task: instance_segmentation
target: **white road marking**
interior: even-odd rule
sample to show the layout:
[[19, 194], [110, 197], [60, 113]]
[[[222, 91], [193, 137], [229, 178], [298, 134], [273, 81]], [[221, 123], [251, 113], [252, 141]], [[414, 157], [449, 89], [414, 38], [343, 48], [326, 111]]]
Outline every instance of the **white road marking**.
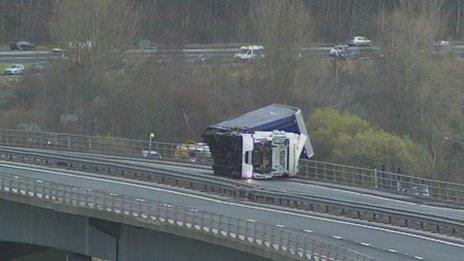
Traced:
[[[298, 183], [298, 185], [305, 186], [321, 188], [329, 190], [333, 190], [351, 194], [360, 195], [368, 197], [370, 197], [387, 201], [389, 201], [406, 204], [409, 205], [417, 205], [419, 204], [415, 203], [404, 201], [393, 199], [385, 197], [378, 196], [374, 195], [361, 193], [352, 191], [339, 189], [335, 188], [331, 188], [320, 186], [309, 184], [302, 183]], [[430, 205], [423, 205], [428, 207]]]
[[308, 233], [312, 233], [312, 230], [307, 229], [303, 230]]
[[360, 244], [364, 246], [370, 246], [370, 244], [365, 242], [361, 242]]
[[255, 222], [255, 220], [253, 219], [248, 219], [245, 221], [251, 222]]
[[364, 224], [352, 223], [346, 221], [336, 220], [304, 214], [291, 212], [284, 210], [271, 209], [262, 207], [237, 203], [229, 202], [192, 194], [160, 188], [143, 185], [115, 180], [72, 174], [61, 172], [57, 172], [41, 169], [35, 169], [27, 167], [10, 165], [2, 163], [0, 163], [2, 167], [37, 172], [48, 173], [54, 175], [59, 175], [99, 181], [116, 184], [125, 185], [164, 192], [178, 195], [200, 199], [221, 204], [246, 208], [289, 215], [336, 223], [353, 226], [366, 228], [410, 237], [457, 247], [464, 249], [464, 245], [439, 239], [424, 236], [401, 231], [367, 225]]
[[392, 249], [388, 249], [389, 252], [396, 253], [397, 251], [398, 250]]
[[332, 238], [337, 239], [341, 239], [342, 237], [334, 235], [333, 237], [332, 235]]
[[[419, 206], [428, 208], [432, 209], [443, 210], [447, 210], [447, 211], [451, 210], [457, 212], [464, 212], [464, 210], [460, 209], [451, 209], [448, 207], [432, 206], [434, 205], [423, 204], [411, 202], [409, 202], [405, 200], [399, 200], [386, 197], [379, 196], [365, 193], [361, 193], [353, 191], [345, 190], [334, 188], [327, 187], [310, 184], [294, 182], [294, 184], [302, 186], [314, 187], [322, 189], [329, 190], [339, 191], [345, 193], [354, 194], [360, 196], [362, 196], [374, 198], [386, 201], [396, 202], [397, 203], [415, 206]], [[298, 193], [300, 193], [297, 191], [292, 191]], [[290, 190], [285, 190], [288, 191]]]
[[[344, 193], [348, 193], [358, 195], [375, 198], [383, 200], [395, 202], [408, 205], [420, 206], [434, 209], [443, 210], [450, 210], [450, 208], [423, 204], [414, 203], [406, 201], [393, 199], [391, 198], [362, 193], [346, 190], [335, 188], [326, 187], [313, 184], [304, 183], [300, 183], [292, 181], [294, 183], [298, 185], [303, 186], [322, 188], [322, 189], [339, 191]], [[162, 162], [145, 162], [145, 166], [155, 165], [164, 169], [169, 170], [173, 166], [179, 169], [185, 169], [190, 171], [194, 170], [197, 172], [202, 172], [206, 169], [198, 170], [195, 166], [167, 165]], [[133, 163], [134, 161], [129, 158], [123, 157], [104, 155], [104, 158], [115, 159], [121, 162]], [[64, 154], [73, 155], [78, 155], [89, 156], [88, 154], [82, 153], [71, 152], [67, 151], [69, 152], [64, 152]], [[464, 212], [464, 210], [458, 209], [452, 209], [453, 211]], [[246, 182], [250, 182], [255, 180], [247, 179]], [[212, 170], [208, 169], [207, 171], [212, 173]], [[179, 164], [178, 161], [174, 163]], [[43, 151], [42, 149], [37, 151]], [[170, 163], [174, 162], [166, 161]], [[184, 164], [189, 164], [187, 163], [181, 163]]]
[[280, 224], [278, 224], [275, 226], [283, 228], [284, 226]]
[[425, 258], [418, 256], [414, 256], [414, 258], [419, 260], [423, 260]]

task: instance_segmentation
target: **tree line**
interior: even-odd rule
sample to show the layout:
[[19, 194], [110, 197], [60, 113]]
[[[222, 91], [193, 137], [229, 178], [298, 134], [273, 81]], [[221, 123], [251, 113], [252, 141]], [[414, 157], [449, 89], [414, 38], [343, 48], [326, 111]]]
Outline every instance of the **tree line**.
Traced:
[[[213, 0], [122, 0], [127, 2], [137, 14], [137, 20], [141, 26], [134, 40], [141, 39], [147, 39], [157, 42], [170, 41], [175, 36], [180, 43], [199, 43], [255, 42], [259, 40], [252, 31], [252, 18], [259, 10], [260, 0], [237, 0], [233, 1]], [[383, 13], [399, 8], [405, 0], [283, 0], [283, 2], [299, 2], [303, 8], [308, 10], [308, 17], [312, 18], [311, 27], [303, 28], [311, 31], [312, 35], [311, 41], [326, 43], [340, 42], [355, 35], [364, 35], [375, 39], [379, 38], [378, 23]], [[54, 25], [53, 21], [56, 14], [56, 0], [0, 0], [0, 43], [6, 43], [22, 39], [45, 45], [54, 45], [55, 41], [52, 36], [52, 32]], [[464, 7], [464, 0], [443, 0], [440, 12], [448, 17], [446, 27], [439, 37], [443, 39], [462, 39], [464, 31], [463, 17]]]
[[[308, 123], [309, 134], [315, 146], [315, 159], [401, 172], [407, 174], [464, 182], [462, 171], [464, 164], [464, 75], [461, 71], [463, 61], [452, 52], [437, 52], [432, 43], [448, 33], [450, 15], [443, 12], [449, 2], [440, 0], [400, 1], [395, 8], [384, 10], [375, 23], [377, 49], [367, 59], [351, 60], [333, 60], [315, 56], [298, 59], [299, 48], [314, 36], [314, 31], [305, 28], [315, 28], [313, 15], [306, 2], [271, 0], [252, 2], [254, 13], [250, 15], [248, 33], [265, 46], [266, 56], [254, 63], [219, 63], [195, 64], [187, 62], [177, 47], [183, 41], [174, 34], [166, 34], [164, 40], [167, 47], [164, 51], [144, 56], [126, 56], [134, 37], [144, 30], [144, 25], [139, 23], [139, 14], [132, 4], [122, 1], [92, 0], [56, 0], [50, 33], [55, 42], [78, 42], [91, 36], [94, 41], [92, 48], [79, 45], [69, 46], [69, 59], [51, 59], [44, 74], [28, 74], [14, 81], [0, 81], [0, 123], [2, 127], [68, 132], [142, 139], [150, 132], [155, 132], [159, 140], [176, 142], [188, 140], [200, 141], [201, 133], [210, 125], [271, 103], [284, 103], [301, 108]], [[150, 1], [150, 5], [159, 4], [163, 1]]]

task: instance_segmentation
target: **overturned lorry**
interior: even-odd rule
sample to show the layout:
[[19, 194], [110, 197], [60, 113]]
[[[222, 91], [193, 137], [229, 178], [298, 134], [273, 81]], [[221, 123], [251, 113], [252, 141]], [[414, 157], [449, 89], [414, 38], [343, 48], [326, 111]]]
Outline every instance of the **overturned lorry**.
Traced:
[[255, 179], [270, 179], [285, 176], [295, 176], [298, 171], [298, 164], [300, 157], [309, 158], [314, 154], [300, 109], [278, 104], [273, 104], [268, 106], [252, 111], [235, 118], [211, 126], [204, 132], [203, 137], [209, 147], [213, 161], [213, 168], [215, 175], [231, 176], [236, 178]]

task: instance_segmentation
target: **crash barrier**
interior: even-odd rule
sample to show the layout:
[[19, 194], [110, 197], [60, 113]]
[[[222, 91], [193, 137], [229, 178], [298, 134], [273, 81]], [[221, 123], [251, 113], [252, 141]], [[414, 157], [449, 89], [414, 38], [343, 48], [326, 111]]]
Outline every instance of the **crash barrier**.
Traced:
[[[0, 197], [12, 200], [11, 194], [24, 198], [31, 198], [35, 200], [49, 202], [72, 208], [86, 209], [85, 213], [91, 215], [92, 213], [105, 212], [116, 220], [122, 220], [126, 221], [131, 218], [148, 225], [175, 227], [176, 231], [185, 230], [198, 234], [206, 234], [212, 238], [223, 239], [236, 241], [240, 244], [245, 244], [266, 251], [277, 252], [279, 259], [283, 256], [291, 260], [330, 260], [367, 261], [372, 259], [355, 251], [313, 239], [307, 235], [294, 232], [268, 224], [248, 221], [178, 205], [174, 205], [164, 202], [114, 193], [109, 191], [95, 190], [90, 188], [67, 185], [5, 172], [0, 172]], [[19, 201], [24, 204], [24, 199]], [[276, 259], [275, 255], [270, 257]]]
[[430, 199], [437, 201], [460, 204], [464, 204], [464, 184], [454, 183], [417, 177], [401, 174], [377, 170], [332, 163], [308, 160], [300, 160], [300, 175], [303, 179], [320, 181], [365, 188], [412, 196], [417, 198]]
[[[145, 156], [149, 158], [162, 159], [176, 161], [185, 161], [199, 164], [212, 165], [209, 149], [205, 145], [156, 142], [151, 143], [147, 141], [104, 137], [67, 134], [0, 129], [0, 144], [15, 146], [42, 148], [61, 150], [133, 157], [140, 157]], [[400, 174], [364, 168], [311, 160], [301, 160], [299, 177], [304, 179], [335, 183], [339, 184], [384, 191], [404, 195], [450, 203], [464, 204], [464, 184], [454, 183], [416, 177]]]
[[134, 163], [120, 162], [95, 156], [80, 155], [76, 154], [69, 155], [50, 152], [38, 151], [37, 152], [14, 148], [0, 148], [0, 160], [4, 160], [32, 164], [59, 167], [67, 169], [83, 171], [87, 173], [95, 173], [108, 176], [108, 178], [125, 178], [129, 180], [138, 180], [194, 190], [210, 194], [244, 199], [253, 202], [283, 207], [335, 215], [424, 231], [464, 238], [464, 217], [460, 218], [444, 217], [431, 213], [415, 212], [409, 209], [401, 209], [370, 205], [362, 202], [352, 202], [335, 199], [259, 189], [251, 185], [242, 183], [232, 179], [201, 174], [195, 174], [185, 175], [190, 171], [185, 172], [160, 168], [153, 166], [145, 166]]

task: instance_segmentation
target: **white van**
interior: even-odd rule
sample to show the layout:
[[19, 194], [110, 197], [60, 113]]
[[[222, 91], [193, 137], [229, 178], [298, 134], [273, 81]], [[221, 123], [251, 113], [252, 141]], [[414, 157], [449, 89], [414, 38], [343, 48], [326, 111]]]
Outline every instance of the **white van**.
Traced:
[[258, 59], [256, 58], [260, 58], [264, 57], [264, 47], [260, 45], [253, 45], [251, 46], [241, 46], [238, 53], [234, 54], [234, 60], [243, 61], [250, 61]]

